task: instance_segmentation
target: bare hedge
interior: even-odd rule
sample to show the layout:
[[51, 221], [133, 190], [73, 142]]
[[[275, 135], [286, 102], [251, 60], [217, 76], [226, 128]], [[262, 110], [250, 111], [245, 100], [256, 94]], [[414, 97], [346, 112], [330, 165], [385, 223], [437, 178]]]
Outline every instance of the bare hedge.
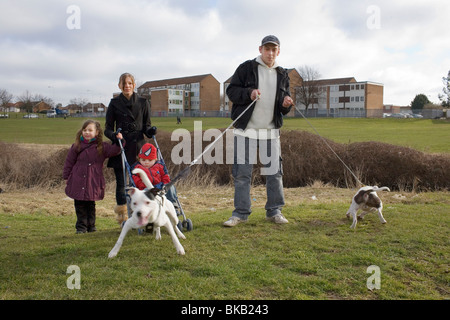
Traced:
[[[423, 191], [448, 190], [450, 186], [450, 154], [428, 154], [410, 148], [377, 142], [363, 142], [347, 144], [340, 144], [326, 139], [328, 144], [354, 173], [363, 184], [368, 185], [386, 186], [392, 189]], [[281, 137], [284, 179], [284, 187], [304, 187], [315, 181], [319, 181], [339, 187], [357, 187], [356, 180], [319, 136], [303, 131], [283, 131]], [[50, 187], [63, 184], [62, 170], [69, 147], [51, 153], [42, 153], [31, 155], [28, 149], [18, 144], [11, 144], [0, 142], [0, 184], [19, 188]], [[193, 186], [224, 185], [232, 183], [231, 164], [216, 164], [208, 165], [204, 163], [192, 166], [189, 174], [177, 183]], [[171, 160], [172, 149], [181, 141], [171, 141], [171, 134], [167, 132], [158, 132], [157, 139], [172, 179], [189, 164], [174, 165]], [[253, 181], [255, 185], [265, 183], [264, 176], [259, 175], [259, 165], [255, 165]], [[105, 169], [105, 175], [108, 183], [114, 183], [112, 169]], [[223, 155], [226, 154], [227, 141], [223, 140]], [[203, 142], [202, 151], [207, 146], [209, 142]], [[191, 150], [192, 160], [194, 154], [192, 145]], [[193, 133], [190, 140], [193, 141]]]

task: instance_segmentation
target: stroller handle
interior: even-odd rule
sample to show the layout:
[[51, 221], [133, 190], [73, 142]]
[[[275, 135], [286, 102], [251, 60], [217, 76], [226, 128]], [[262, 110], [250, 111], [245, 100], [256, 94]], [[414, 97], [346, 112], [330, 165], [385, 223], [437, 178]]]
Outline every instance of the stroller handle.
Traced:
[[[119, 134], [122, 130], [123, 129], [119, 128], [114, 132], [114, 136], [118, 136], [116, 135]], [[122, 151], [123, 149], [123, 147], [121, 139], [117, 139], [120, 147], [121, 149]]]

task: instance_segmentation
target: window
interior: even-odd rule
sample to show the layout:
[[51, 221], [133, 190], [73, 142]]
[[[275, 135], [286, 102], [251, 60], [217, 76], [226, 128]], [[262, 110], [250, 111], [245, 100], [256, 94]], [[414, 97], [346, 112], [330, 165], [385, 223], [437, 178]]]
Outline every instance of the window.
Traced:
[[331, 92], [335, 92], [339, 91], [339, 86], [330, 86], [330, 90]]

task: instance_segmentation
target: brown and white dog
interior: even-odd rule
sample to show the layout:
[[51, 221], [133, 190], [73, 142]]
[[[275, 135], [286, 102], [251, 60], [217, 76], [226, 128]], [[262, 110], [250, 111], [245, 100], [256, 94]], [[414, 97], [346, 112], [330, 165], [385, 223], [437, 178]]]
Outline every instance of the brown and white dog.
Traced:
[[[143, 191], [136, 188], [130, 188], [129, 192], [131, 197], [130, 206], [132, 211], [132, 215], [125, 223], [118, 239], [114, 247], [109, 253], [108, 257], [112, 258], [117, 255], [121, 247], [126, 234], [132, 229], [143, 228], [149, 223], [153, 223], [153, 227], [155, 231], [157, 240], [161, 239], [160, 227], [164, 226], [167, 230], [172, 239], [174, 245], [178, 254], [184, 255], [185, 251], [178, 238], [186, 239], [182, 232], [177, 228], [178, 220], [177, 215], [173, 204], [165, 196], [158, 193], [159, 190], [155, 188]], [[153, 187], [141, 169], [135, 169], [132, 173], [143, 174], [141, 177], [146, 185]]]
[[[389, 187], [383, 187], [379, 188], [376, 186], [366, 186], [359, 189], [357, 193], [353, 197], [352, 202], [350, 207], [346, 214], [347, 218], [350, 218], [350, 214], [353, 218], [353, 222], [350, 228], [355, 228], [357, 223], [357, 219], [363, 219], [365, 215], [371, 211], [377, 211], [378, 215], [382, 224], [387, 223], [382, 214], [382, 209], [383, 207], [381, 199], [377, 195], [376, 191], [390, 191]], [[357, 218], [357, 213], [361, 208], [362, 212]]]

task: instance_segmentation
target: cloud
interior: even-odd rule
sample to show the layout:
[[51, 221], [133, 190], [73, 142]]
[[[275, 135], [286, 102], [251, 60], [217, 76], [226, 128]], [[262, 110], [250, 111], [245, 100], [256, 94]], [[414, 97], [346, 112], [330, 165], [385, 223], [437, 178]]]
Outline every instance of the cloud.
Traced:
[[[26, 90], [51, 96], [55, 101], [65, 103], [79, 95], [95, 99], [107, 104], [113, 92], [117, 91], [118, 76], [124, 72], [133, 72], [139, 82], [198, 74], [211, 73], [221, 82], [229, 78], [240, 63], [257, 56], [261, 39], [268, 34], [275, 34], [281, 39], [281, 54], [278, 59], [280, 65], [290, 68], [305, 65], [315, 66], [326, 78], [354, 76], [358, 80], [379, 82], [385, 84], [385, 103], [408, 104], [416, 94], [423, 92], [435, 101], [442, 86], [441, 78], [446, 75], [450, 66], [449, 30], [446, 25], [450, 2], [434, 0], [389, 0], [335, 1], [331, 0], [305, 1], [280, 0], [275, 3], [270, 0], [197, 0], [193, 1], [159, 0], [152, 1], [134, 0], [89, 1], [25, 0], [17, 1], [3, 0], [0, 15], [0, 53], [2, 51], [0, 85], [17, 96]], [[80, 8], [80, 29], [69, 29], [66, 24], [71, 15], [66, 10], [71, 4]], [[379, 22], [379, 26], [371, 29], [370, 22]]]

